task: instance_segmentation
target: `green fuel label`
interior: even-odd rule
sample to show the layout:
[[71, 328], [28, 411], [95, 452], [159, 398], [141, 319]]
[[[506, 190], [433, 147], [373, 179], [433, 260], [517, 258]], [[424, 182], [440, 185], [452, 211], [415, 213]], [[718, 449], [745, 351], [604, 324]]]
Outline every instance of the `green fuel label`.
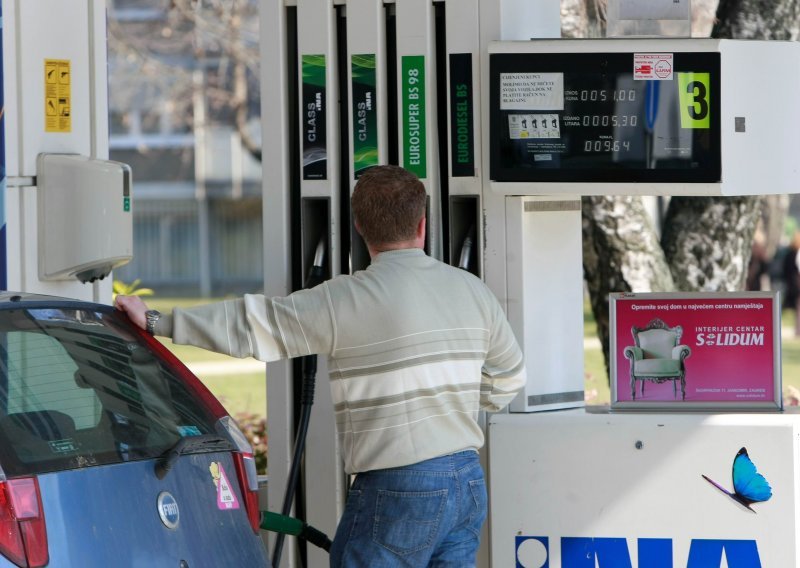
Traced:
[[450, 70], [450, 83], [451, 167], [452, 177], [473, 177], [475, 173], [474, 131], [473, 124], [474, 119], [473, 98], [472, 57], [470, 53], [449, 54]]
[[424, 56], [402, 56], [402, 88], [403, 166], [421, 179], [427, 178], [426, 155], [426, 138], [425, 61]]
[[358, 179], [367, 169], [378, 164], [378, 131], [375, 54], [352, 55], [351, 63], [352, 83], [352, 110], [353, 132], [353, 171], [354, 179]]
[[303, 83], [302, 82], [302, 102], [303, 106], [302, 117], [303, 155], [303, 179], [327, 179], [326, 94], [326, 63], [324, 54], [314, 55], [303, 55], [301, 62]]

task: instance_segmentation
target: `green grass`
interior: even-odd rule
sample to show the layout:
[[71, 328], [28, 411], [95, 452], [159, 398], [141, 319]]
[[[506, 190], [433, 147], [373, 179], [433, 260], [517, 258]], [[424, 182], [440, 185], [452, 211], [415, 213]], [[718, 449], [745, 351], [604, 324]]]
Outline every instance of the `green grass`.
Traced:
[[234, 416], [245, 413], [266, 416], [266, 405], [267, 401], [266, 378], [265, 373], [244, 373], [231, 376], [200, 377], [202, 381], [219, 400], [230, 414]]
[[[241, 360], [222, 354], [187, 345], [175, 345], [171, 340], [161, 338], [162, 343], [185, 364], [191, 367], [196, 364], [213, 363], [218, 371], [222, 366], [222, 372], [196, 372], [198, 377], [220, 401], [229, 413], [234, 416], [244, 413], [266, 416], [266, 373], [236, 370]], [[188, 307], [210, 303], [220, 299], [166, 298], [153, 296], [143, 298], [149, 307], [168, 314], [174, 307]], [[230, 368], [230, 372], [224, 372], [226, 362]]]

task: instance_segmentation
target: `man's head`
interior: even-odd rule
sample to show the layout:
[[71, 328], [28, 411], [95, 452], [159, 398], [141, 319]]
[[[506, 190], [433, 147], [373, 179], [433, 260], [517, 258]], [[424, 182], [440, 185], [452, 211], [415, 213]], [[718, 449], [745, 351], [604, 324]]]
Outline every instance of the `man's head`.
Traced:
[[398, 166], [384, 165], [371, 168], [361, 176], [356, 184], [351, 200], [352, 209], [357, 229], [369, 246], [376, 247], [409, 241], [418, 237], [420, 222], [424, 219], [427, 199], [424, 186], [415, 175]]

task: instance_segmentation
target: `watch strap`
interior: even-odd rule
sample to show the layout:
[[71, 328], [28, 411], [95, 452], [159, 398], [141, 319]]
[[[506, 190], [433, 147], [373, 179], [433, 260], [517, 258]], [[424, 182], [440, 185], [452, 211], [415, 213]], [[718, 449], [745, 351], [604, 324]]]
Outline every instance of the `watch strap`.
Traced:
[[145, 312], [146, 330], [149, 334], [154, 335], [155, 326], [161, 316], [160, 312], [156, 310], [149, 310]]

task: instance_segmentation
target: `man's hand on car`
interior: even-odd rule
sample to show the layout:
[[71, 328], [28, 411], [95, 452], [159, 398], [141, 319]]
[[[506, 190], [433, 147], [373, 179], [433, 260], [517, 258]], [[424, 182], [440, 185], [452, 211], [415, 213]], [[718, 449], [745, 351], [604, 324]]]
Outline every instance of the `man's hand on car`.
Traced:
[[137, 296], [130, 296], [118, 295], [115, 300], [115, 306], [117, 309], [126, 313], [131, 321], [142, 329], [146, 329], [146, 318], [145, 314], [149, 309], [143, 300]]

